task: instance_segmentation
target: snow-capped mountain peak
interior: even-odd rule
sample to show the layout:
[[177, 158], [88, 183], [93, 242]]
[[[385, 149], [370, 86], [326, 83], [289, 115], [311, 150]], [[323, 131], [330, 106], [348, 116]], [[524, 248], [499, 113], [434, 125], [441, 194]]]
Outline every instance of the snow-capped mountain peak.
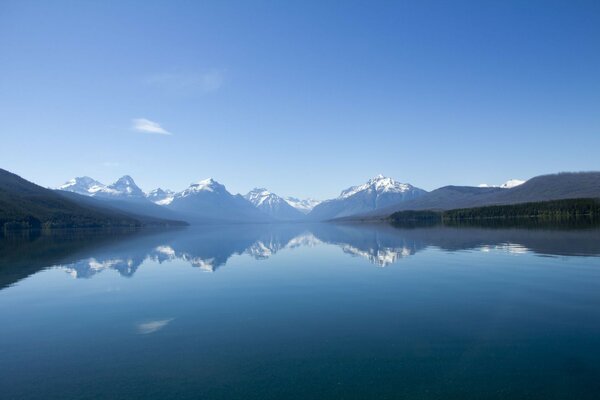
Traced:
[[171, 210], [188, 215], [191, 221], [196, 222], [216, 221], [261, 222], [269, 221], [269, 217], [255, 207], [240, 195], [233, 195], [227, 190], [225, 186], [211, 178], [192, 184], [185, 190], [176, 194], [171, 202], [166, 206]]
[[404, 201], [411, 200], [426, 193], [426, 191], [406, 183], [400, 183], [391, 178], [379, 175], [369, 179], [366, 183], [343, 190], [337, 198], [325, 201], [315, 206], [309, 215], [312, 219], [323, 220], [338, 218], [356, 214], [366, 213], [381, 208], [397, 204]]
[[243, 197], [257, 207], [264, 205], [262, 204], [268, 205], [272, 205], [279, 202], [284, 200], [275, 194], [270, 192], [264, 188], [254, 188]]
[[218, 182], [212, 178], [208, 178], [191, 185], [193, 187], [197, 190], [200, 191], [214, 191], [219, 189], [222, 188], [226, 188]]
[[186, 196], [202, 192], [224, 193], [228, 193], [224, 185], [221, 184], [212, 178], [208, 178], [192, 184], [186, 189], [175, 196], [176, 197], [186, 197]]
[[108, 186], [107, 189], [110, 189], [112, 191], [112, 195], [132, 197], [145, 197], [144, 192], [138, 187], [133, 179], [129, 175], [125, 175], [117, 180], [116, 182]]
[[86, 188], [94, 184], [100, 184], [99, 182], [87, 176], [82, 176], [84, 177], [76, 177], [71, 179], [64, 184], [60, 186], [59, 185], [59, 189], [64, 190], [73, 188], [78, 187], [84, 187]]
[[84, 195], [102, 197], [128, 197], [141, 198], [146, 196], [140, 188], [136, 185], [134, 181], [130, 176], [127, 175], [122, 177], [114, 183], [108, 186], [105, 185], [87, 176], [74, 178], [59, 187], [57, 189], [73, 192]]
[[322, 201], [310, 198], [305, 199], [301, 199], [293, 197], [286, 197], [284, 200], [293, 207], [302, 213], [307, 214], [316, 206]]
[[81, 177], [76, 177], [68, 181], [64, 184], [58, 187], [59, 190], [63, 190], [85, 195], [91, 195], [106, 188], [105, 185], [87, 176]]
[[247, 201], [263, 212], [277, 219], [284, 220], [298, 220], [304, 218], [303, 213], [291, 206], [286, 200], [264, 188], [255, 188], [246, 194], [244, 197]]
[[130, 186], [134, 186], [136, 185], [132, 177], [128, 175], [125, 175], [120, 178], [114, 183], [110, 186], [121, 186], [125, 187]]
[[398, 182], [391, 178], [385, 177], [380, 174], [373, 178], [372, 178], [364, 184], [351, 187], [341, 192], [339, 198], [342, 199], [350, 197], [360, 192], [367, 190], [373, 191], [379, 194], [384, 193], [403, 193], [411, 189], [413, 185]]
[[146, 196], [149, 200], [159, 205], [168, 205], [173, 201], [175, 194], [174, 192], [168, 189], [164, 190], [160, 188], [158, 188], [149, 192]]

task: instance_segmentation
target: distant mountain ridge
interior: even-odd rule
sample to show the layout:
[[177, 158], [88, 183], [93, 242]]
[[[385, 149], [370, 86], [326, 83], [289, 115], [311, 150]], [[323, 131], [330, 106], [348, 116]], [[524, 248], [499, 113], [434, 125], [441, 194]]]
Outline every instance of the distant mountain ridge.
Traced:
[[73, 178], [64, 184], [58, 187], [59, 190], [67, 191], [83, 195], [98, 197], [121, 198], [143, 198], [147, 197], [144, 193], [130, 176], [125, 175], [110, 185], [105, 185], [98, 181], [86, 176]]
[[[86, 202], [90, 205], [107, 207], [122, 211], [129, 213], [145, 215], [154, 218], [174, 220], [185, 220], [184, 216], [175, 213], [162, 206], [159, 201], [152, 201], [141, 189], [129, 175], [125, 175], [110, 185], [105, 185], [98, 181], [86, 176], [73, 178], [64, 184], [58, 187], [58, 191], [74, 193], [92, 198], [104, 204]], [[165, 197], [161, 199], [164, 203], [167, 195], [165, 191]], [[85, 202], [85, 198], [79, 200]]]
[[497, 186], [495, 185], [481, 184], [477, 186], [479, 187], [498, 187], [508, 189], [518, 186], [526, 182], [525, 180], [515, 179], [511, 179], [502, 184]]
[[354, 216], [359, 219], [373, 217], [384, 217], [398, 211], [413, 210], [446, 210], [497, 205], [513, 204], [554, 200], [582, 198], [600, 198], [600, 172], [582, 172], [570, 173], [569, 172], [554, 174], [538, 176], [512, 188], [484, 187], [446, 186], [432, 191], [417, 199], [397, 204], [375, 211]]
[[85, 199], [80, 195], [72, 193], [65, 197], [59, 192], [41, 187], [5, 170], [0, 169], [0, 228], [9, 229], [69, 228], [90, 227], [98, 228], [115, 227], [137, 227], [145, 225], [183, 225], [181, 221], [170, 221], [163, 219], [151, 218], [132, 213], [127, 213], [85, 201], [79, 201]]
[[343, 190], [337, 198], [321, 201], [309, 199], [303, 200], [291, 197], [283, 198], [263, 188], [255, 189], [243, 196], [231, 194], [223, 185], [211, 178], [192, 184], [180, 193], [159, 188], [145, 194], [129, 175], [124, 176], [111, 185], [106, 185], [87, 176], [75, 178], [62, 185], [59, 189], [81, 194], [104, 201], [109, 201], [111, 207], [128, 212], [138, 212], [158, 218], [183, 219], [196, 222], [244, 222], [309, 221], [322, 221], [340, 219], [380, 218], [401, 210], [443, 210], [474, 207], [571, 198], [589, 198], [600, 197], [597, 178], [600, 172], [566, 173], [535, 177], [529, 180], [511, 179], [498, 186], [447, 186], [428, 192], [412, 185], [379, 175], [362, 184]]

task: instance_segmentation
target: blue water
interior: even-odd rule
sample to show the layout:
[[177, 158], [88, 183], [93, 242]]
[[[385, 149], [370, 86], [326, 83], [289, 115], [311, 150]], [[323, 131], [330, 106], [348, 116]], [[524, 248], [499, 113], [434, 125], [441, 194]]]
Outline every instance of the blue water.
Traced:
[[73, 232], [13, 235], [0, 239], [0, 399], [508, 399], [600, 399], [600, 229], [450, 228], [446, 227], [396, 228], [384, 225], [304, 225], [298, 224], [191, 228], [165, 232]]

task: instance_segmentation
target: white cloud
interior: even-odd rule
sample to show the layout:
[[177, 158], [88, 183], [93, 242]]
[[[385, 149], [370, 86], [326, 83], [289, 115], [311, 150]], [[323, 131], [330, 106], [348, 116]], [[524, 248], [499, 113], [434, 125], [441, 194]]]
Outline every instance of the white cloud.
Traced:
[[176, 94], [203, 93], [213, 92], [218, 90], [222, 86], [224, 79], [222, 72], [214, 70], [198, 73], [165, 73], [153, 75], [146, 78], [145, 81], [148, 84]]
[[139, 334], [150, 334], [162, 329], [171, 322], [173, 318], [169, 319], [149, 321], [144, 323], [137, 324], [137, 330]]
[[166, 135], [171, 135], [171, 133], [162, 127], [159, 123], [143, 118], [132, 119], [132, 129], [139, 132]]

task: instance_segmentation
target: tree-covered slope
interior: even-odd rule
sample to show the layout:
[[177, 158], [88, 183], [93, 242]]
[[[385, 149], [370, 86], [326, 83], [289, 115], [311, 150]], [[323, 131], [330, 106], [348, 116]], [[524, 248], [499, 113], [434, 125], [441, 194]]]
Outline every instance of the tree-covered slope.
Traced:
[[140, 220], [130, 215], [125, 214], [79, 204], [58, 194], [51, 190], [41, 187], [5, 170], [0, 169], [0, 228], [7, 229], [32, 228], [111, 227], [135, 227], [143, 225]]
[[467, 208], [440, 211], [422, 210], [414, 210], [400, 211], [391, 215], [390, 219], [395, 222], [418, 221], [428, 221], [435, 220], [442, 221], [465, 220], [521, 218], [556, 219], [564, 219], [584, 217], [600, 218], [600, 200], [593, 198], [584, 198], [582, 199], [567, 199], [537, 202], [533, 202], [505, 205], [497, 205], [481, 207]]

